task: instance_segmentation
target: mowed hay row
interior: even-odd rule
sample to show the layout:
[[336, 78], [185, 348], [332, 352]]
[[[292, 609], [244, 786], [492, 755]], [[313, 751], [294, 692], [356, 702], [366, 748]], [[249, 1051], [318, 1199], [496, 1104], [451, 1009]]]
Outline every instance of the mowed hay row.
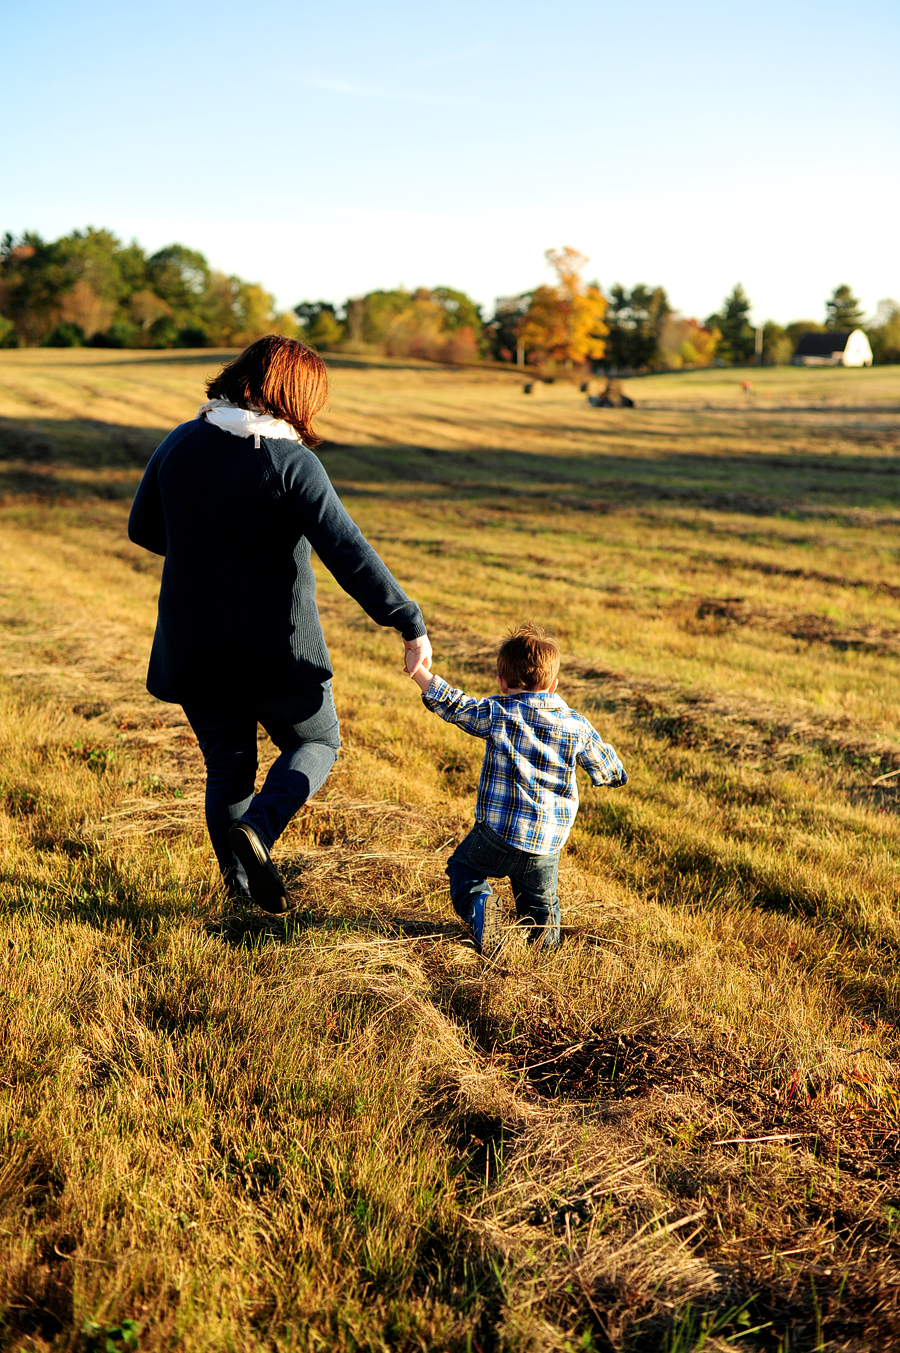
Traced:
[[[202, 823], [202, 762], [182, 714], [142, 690], [160, 566], [124, 539], [126, 500], [139, 474], [139, 450], [111, 464], [116, 431], [191, 416], [217, 354], [148, 360], [15, 353], [17, 398], [44, 398], [43, 460], [8, 459], [0, 531], [2, 1001], [2, 1335], [5, 1348], [622, 1349], [889, 1347], [897, 1331], [896, 782], [870, 783], [900, 763], [895, 701], [898, 573], [891, 543], [897, 392], [884, 372], [866, 388], [777, 371], [780, 407], [727, 409], [728, 387], [646, 381], [645, 410], [588, 410], [573, 387], [551, 386], [536, 405], [498, 377], [357, 363], [336, 367], [325, 461], [354, 516], [427, 614], [441, 674], [479, 694], [492, 689], [492, 656], [505, 626], [529, 616], [553, 628], [564, 648], [562, 691], [621, 751], [632, 780], [619, 792], [588, 788], [560, 871], [566, 943], [556, 956], [534, 954], [511, 925], [499, 958], [482, 963], [449, 905], [443, 861], [470, 823], [481, 748], [426, 712], [401, 670], [397, 638], [376, 630], [320, 569], [320, 596], [345, 747], [325, 790], [293, 822], [278, 850], [297, 907], [285, 921], [231, 910], [219, 890]], [[261, 737], [261, 774], [274, 751]]]

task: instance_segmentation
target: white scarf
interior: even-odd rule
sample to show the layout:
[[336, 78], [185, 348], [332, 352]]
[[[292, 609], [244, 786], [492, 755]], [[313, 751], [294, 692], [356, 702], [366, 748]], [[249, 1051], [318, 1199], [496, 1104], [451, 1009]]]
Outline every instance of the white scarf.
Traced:
[[255, 449], [259, 449], [261, 436], [277, 439], [285, 439], [301, 442], [301, 437], [295, 428], [289, 423], [257, 410], [240, 408], [225, 400], [213, 399], [204, 404], [198, 411], [198, 417], [206, 415], [206, 421], [236, 436], [244, 438], [253, 436]]

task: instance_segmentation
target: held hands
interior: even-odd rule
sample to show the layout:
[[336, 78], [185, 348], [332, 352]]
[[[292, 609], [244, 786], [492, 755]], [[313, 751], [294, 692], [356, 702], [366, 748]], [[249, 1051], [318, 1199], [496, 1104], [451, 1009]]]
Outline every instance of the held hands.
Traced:
[[426, 634], [412, 641], [405, 641], [404, 667], [406, 672], [422, 689], [426, 690], [431, 681], [430, 672], [432, 661], [432, 646]]

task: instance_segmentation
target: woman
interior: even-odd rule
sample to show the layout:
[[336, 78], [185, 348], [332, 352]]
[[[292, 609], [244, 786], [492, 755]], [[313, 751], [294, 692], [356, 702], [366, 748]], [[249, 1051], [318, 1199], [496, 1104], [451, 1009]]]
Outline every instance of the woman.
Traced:
[[[312, 426], [327, 400], [327, 375], [321, 358], [303, 343], [270, 334], [253, 343], [206, 386], [209, 399], [195, 419], [176, 428], [155, 451], [142, 478], [129, 516], [129, 539], [165, 557], [147, 687], [158, 699], [181, 704], [201, 747], [207, 767], [206, 816], [210, 838], [227, 888], [234, 898], [249, 897], [270, 913], [287, 910], [285, 887], [269, 851], [297, 810], [322, 786], [339, 752], [339, 727], [331, 690], [332, 670], [316, 606], [311, 547], [341, 585], [379, 625], [395, 627], [404, 638], [407, 670], [431, 666], [431, 648], [418, 604], [409, 599], [346, 512], [312, 448], [321, 443]], [[256, 796], [257, 723], [261, 723], [281, 752]]]

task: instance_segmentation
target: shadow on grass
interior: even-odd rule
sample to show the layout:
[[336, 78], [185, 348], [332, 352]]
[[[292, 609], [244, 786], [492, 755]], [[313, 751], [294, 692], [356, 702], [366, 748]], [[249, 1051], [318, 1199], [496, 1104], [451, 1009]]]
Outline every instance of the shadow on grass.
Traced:
[[[808, 1267], [806, 1275], [799, 1274], [792, 1280], [773, 1280], [770, 1271], [753, 1272], [754, 1265], [745, 1260], [738, 1281], [728, 1284], [720, 1302], [687, 1304], [664, 1316], [641, 1323], [625, 1346], [627, 1353], [687, 1353], [691, 1350], [737, 1347], [775, 1353], [787, 1349], [812, 1353], [825, 1349], [896, 1349], [900, 1335], [900, 1311], [893, 1289], [885, 1296], [884, 1277], [873, 1262], [845, 1272], [840, 1265]], [[614, 1299], [613, 1290], [597, 1292], [596, 1299]], [[756, 1343], [743, 1342], [756, 1331]], [[853, 1284], [846, 1282], [852, 1271]]]
[[72, 473], [71, 468], [69, 473], [60, 473], [50, 466], [33, 466], [16, 462], [0, 466], [0, 498], [23, 497], [46, 503], [65, 501], [131, 501], [140, 479], [140, 470], [129, 475], [114, 478], [102, 471]]
[[900, 506], [900, 463], [881, 456], [848, 455], [824, 458], [800, 453], [768, 458], [735, 452], [711, 456], [676, 450], [645, 457], [612, 447], [599, 435], [595, 452], [575, 456], [528, 453], [512, 449], [458, 452], [421, 447], [371, 447], [328, 444], [319, 449], [321, 458], [341, 493], [409, 489], [419, 493], [427, 486], [437, 490], [452, 488], [454, 500], [503, 501], [508, 508], [535, 506], [544, 512], [548, 505], [597, 512], [630, 505], [685, 504], [708, 510], [738, 512], [756, 516], [845, 512], [860, 508], [894, 511]]
[[[759, 516], [861, 508], [900, 509], [900, 460], [881, 455], [821, 455], [814, 452], [765, 455], [736, 451], [701, 456], [692, 450], [698, 435], [688, 428], [665, 435], [669, 446], [652, 455], [632, 453], [618, 442], [618, 435], [598, 425], [595, 450], [576, 455], [523, 452], [513, 448], [454, 451], [407, 445], [365, 446], [325, 442], [319, 453], [341, 492], [356, 493], [369, 489], [419, 493], [429, 485], [440, 499], [442, 489], [452, 488], [454, 499], [494, 502], [505, 499], [545, 510], [548, 502], [600, 512], [620, 505], [681, 502], [710, 510], [736, 511]], [[114, 470], [141, 469], [170, 428], [138, 428], [92, 420], [0, 419], [0, 460], [9, 463], [0, 474], [0, 487], [8, 492], [58, 496], [122, 497], [134, 490], [114, 480]], [[93, 471], [85, 478], [73, 471]], [[558, 432], [565, 445], [565, 428]]]
[[234, 911], [227, 915], [204, 923], [206, 933], [233, 946], [252, 947], [269, 941], [286, 944], [313, 930], [336, 937], [355, 935], [372, 939], [415, 940], [430, 939], [463, 942], [469, 939], [468, 931], [460, 923], [446, 922], [437, 918], [382, 916], [323, 915], [307, 909], [300, 909], [283, 916], [273, 916], [254, 911]]
[[16, 461], [32, 467], [53, 465], [99, 469], [116, 467], [143, 468], [155, 448], [172, 429], [127, 426], [88, 419], [59, 420], [55, 419], [18, 420], [0, 417], [0, 461]]
[[[452, 487], [454, 499], [481, 501], [506, 500], [506, 505], [528, 507], [530, 500], [543, 512], [549, 503], [570, 509], [611, 510], [618, 506], [683, 503], [710, 510], [741, 512], [758, 516], [844, 511], [860, 508], [894, 511], [900, 504], [900, 462], [881, 456], [850, 455], [825, 457], [792, 453], [767, 457], [739, 452], [699, 455], [688, 450], [668, 450], [646, 457], [612, 445], [600, 430], [595, 450], [587, 454], [537, 454], [505, 448], [463, 452], [404, 446], [372, 447], [324, 443], [318, 452], [341, 493], [359, 493], [367, 488], [421, 491], [426, 485], [438, 490]], [[692, 433], [687, 444], [697, 442]]]
[[129, 355], [125, 361], [112, 359], [93, 361], [66, 360], [65, 370], [83, 368], [94, 370], [108, 368], [129, 369], [134, 366], [145, 365], [175, 364], [179, 366], [192, 365], [206, 365], [212, 368], [231, 361], [242, 349], [210, 349], [175, 349], [165, 353], [158, 352], [139, 357], [132, 355], [133, 350], [129, 350]]

